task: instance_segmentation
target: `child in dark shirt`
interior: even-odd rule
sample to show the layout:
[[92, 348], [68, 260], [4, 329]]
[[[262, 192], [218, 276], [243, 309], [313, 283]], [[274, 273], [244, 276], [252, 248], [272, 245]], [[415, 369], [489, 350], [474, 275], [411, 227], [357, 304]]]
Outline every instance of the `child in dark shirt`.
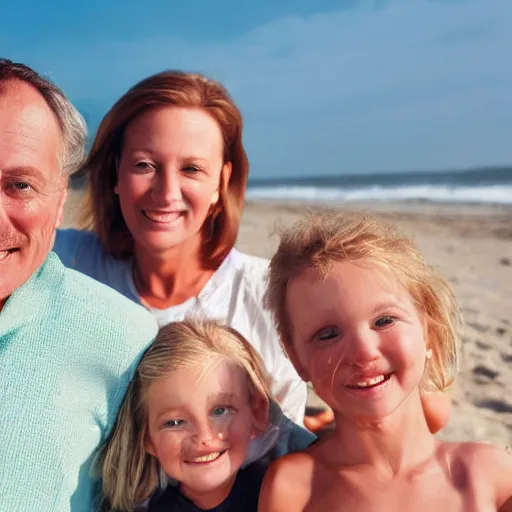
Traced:
[[291, 450], [303, 449], [315, 439], [313, 435], [284, 417], [272, 398], [269, 378], [258, 353], [237, 331], [212, 321], [170, 323], [161, 329], [156, 339], [143, 358], [127, 393], [112, 435], [105, 448], [102, 463], [103, 493], [109, 509], [119, 511], [168, 511], [256, 511], [259, 492], [266, 467], [264, 459], [272, 449], [279, 455]]

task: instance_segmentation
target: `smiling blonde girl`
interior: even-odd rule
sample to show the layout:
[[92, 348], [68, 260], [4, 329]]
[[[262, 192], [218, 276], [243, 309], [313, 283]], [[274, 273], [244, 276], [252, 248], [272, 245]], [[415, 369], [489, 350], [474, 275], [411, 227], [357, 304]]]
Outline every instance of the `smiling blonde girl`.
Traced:
[[332, 436], [315, 444], [305, 452], [286, 456], [275, 462], [266, 475], [260, 498], [259, 510], [263, 512], [326, 511], [448, 511], [512, 511], [512, 458], [503, 450], [479, 443], [444, 443], [437, 441], [429, 430], [422, 406], [422, 394], [427, 390], [442, 392], [452, 384], [457, 370], [460, 324], [459, 308], [449, 285], [425, 260], [409, 239], [394, 228], [370, 216], [329, 213], [305, 218], [283, 234], [276, 254], [271, 261], [267, 299], [285, 349], [301, 377], [312, 382], [317, 393], [334, 411], [336, 426]]
[[211, 321], [187, 321], [169, 324], [161, 329], [155, 341], [143, 358], [128, 391], [111, 438], [105, 449], [102, 466], [104, 495], [112, 510], [128, 511], [143, 510], [203, 511], [256, 510], [259, 492], [266, 465], [261, 459], [278, 445], [286, 444], [285, 451], [307, 447], [314, 437], [284, 417], [274, 402], [270, 389], [270, 379], [257, 352], [236, 330]]

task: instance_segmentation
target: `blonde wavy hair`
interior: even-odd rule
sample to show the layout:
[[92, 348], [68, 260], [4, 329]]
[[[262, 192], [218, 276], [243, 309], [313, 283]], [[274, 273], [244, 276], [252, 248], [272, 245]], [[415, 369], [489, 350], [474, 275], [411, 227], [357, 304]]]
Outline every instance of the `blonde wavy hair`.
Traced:
[[232, 328], [221, 325], [214, 321], [196, 321], [188, 319], [182, 322], [175, 322], [161, 328], [155, 340], [142, 359], [129, 386], [112, 433], [103, 451], [101, 462], [101, 474], [103, 481], [103, 496], [111, 510], [120, 511], [133, 511], [136, 506], [151, 496], [158, 487], [159, 479], [159, 465], [157, 459], [146, 451], [144, 442], [147, 432], [148, 413], [146, 405], [146, 395], [152, 383], [180, 369], [201, 366], [212, 357], [226, 358], [238, 364], [246, 373], [248, 377], [250, 393], [261, 397], [268, 403], [274, 399], [270, 390], [270, 379], [264, 368], [263, 361], [256, 351], [242, 335]]
[[419, 250], [415, 247], [411, 240], [391, 225], [383, 222], [371, 215], [347, 214], [332, 212], [318, 214], [310, 214], [282, 233], [277, 251], [270, 262], [265, 304], [271, 312], [284, 349], [293, 361], [295, 355], [286, 302], [288, 282], [310, 269], [315, 269], [323, 275], [327, 274], [331, 265], [336, 262], [368, 262], [392, 273], [409, 292], [419, 312], [424, 315], [426, 326], [425, 335], [433, 355], [427, 363], [424, 385], [441, 391], [448, 388], [453, 382], [459, 364], [459, 341], [462, 319], [458, 305], [449, 285], [433, 267], [427, 264]]

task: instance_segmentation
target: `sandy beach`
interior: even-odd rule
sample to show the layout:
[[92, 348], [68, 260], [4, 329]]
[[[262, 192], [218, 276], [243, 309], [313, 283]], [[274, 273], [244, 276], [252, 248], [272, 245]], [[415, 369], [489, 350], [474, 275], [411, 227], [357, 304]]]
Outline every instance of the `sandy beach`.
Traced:
[[[472, 440], [491, 442], [501, 446], [512, 445], [512, 207], [485, 205], [442, 205], [431, 203], [412, 202], [407, 203], [351, 203], [340, 206], [333, 204], [327, 206], [348, 211], [372, 211], [395, 223], [413, 237], [429, 262], [437, 267], [452, 284], [463, 311], [466, 323], [462, 344], [462, 361], [460, 373], [451, 394], [453, 409], [449, 424], [438, 436], [449, 441]], [[247, 202], [237, 246], [240, 250], [265, 257], [271, 256], [277, 245], [277, 237], [272, 235], [278, 227], [289, 225], [309, 209], [326, 207], [317, 205], [269, 201]], [[74, 224], [73, 215], [76, 211], [78, 192], [71, 192], [65, 222], [69, 226]], [[323, 405], [311, 391], [309, 405], [314, 407]]]

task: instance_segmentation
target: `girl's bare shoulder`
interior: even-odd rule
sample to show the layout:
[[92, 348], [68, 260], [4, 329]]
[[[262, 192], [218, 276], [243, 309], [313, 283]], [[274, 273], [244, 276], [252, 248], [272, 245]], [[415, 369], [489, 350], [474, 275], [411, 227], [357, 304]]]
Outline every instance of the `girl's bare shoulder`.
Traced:
[[480, 442], [462, 442], [458, 443], [440, 443], [440, 447], [441, 453], [445, 453], [450, 459], [457, 460], [465, 462], [468, 466], [477, 470], [482, 470], [487, 471], [486, 464], [490, 463], [507, 466], [512, 463], [512, 454], [511, 447], [505, 447], [501, 448], [491, 444]]
[[307, 478], [308, 473], [313, 471], [314, 461], [314, 457], [307, 451], [302, 452], [297, 452], [286, 455], [274, 461], [270, 466], [267, 474], [279, 479], [300, 480]]
[[512, 512], [512, 451], [507, 447], [502, 448], [488, 444], [471, 442], [472, 443], [445, 443], [443, 448], [446, 454], [446, 458], [456, 484], [461, 485], [471, 485], [476, 482], [479, 488], [487, 488], [496, 496], [496, 505], [500, 512]]
[[270, 466], [265, 476], [259, 497], [258, 512], [278, 512], [285, 510], [290, 512], [303, 510], [309, 498], [309, 493], [310, 485], [313, 473], [313, 458], [306, 452], [298, 452], [286, 455], [274, 461]]

